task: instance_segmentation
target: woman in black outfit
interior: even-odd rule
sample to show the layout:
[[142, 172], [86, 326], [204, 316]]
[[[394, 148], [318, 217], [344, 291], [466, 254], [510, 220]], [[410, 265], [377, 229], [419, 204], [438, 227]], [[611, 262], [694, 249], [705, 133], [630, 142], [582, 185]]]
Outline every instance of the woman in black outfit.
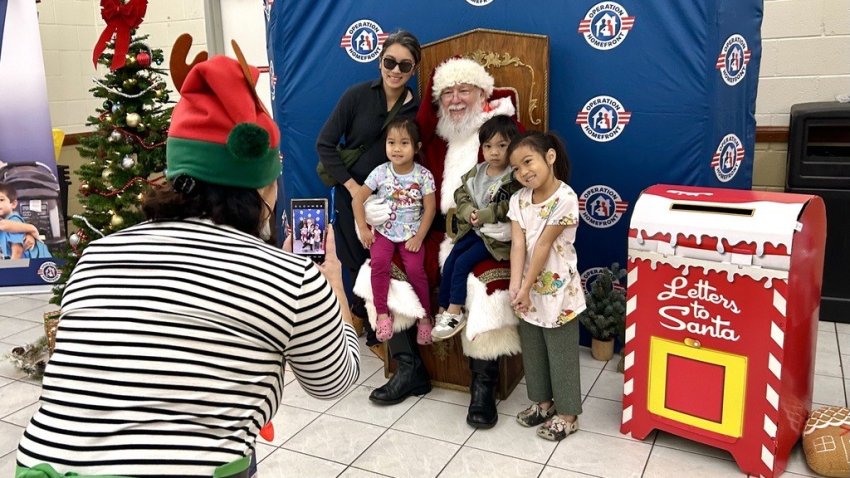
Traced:
[[[337, 240], [337, 253], [344, 267], [348, 269], [352, 283], [361, 267], [369, 255], [357, 238], [352, 205], [352, 196], [373, 169], [387, 160], [382, 127], [396, 101], [403, 97], [403, 103], [395, 118], [415, 118], [420, 103], [416, 95], [407, 85], [421, 57], [421, 50], [417, 38], [407, 31], [399, 30], [385, 40], [379, 60], [380, 78], [357, 84], [349, 88], [342, 96], [319, 134], [316, 146], [319, 158], [328, 172], [340, 184], [335, 187], [334, 203], [336, 210], [336, 220], [333, 226]], [[350, 169], [346, 169], [337, 152], [337, 146], [340, 142], [345, 150], [366, 145], [368, 148]], [[366, 312], [361, 299], [354, 298], [353, 313], [366, 319]], [[367, 345], [379, 344], [371, 328], [367, 328]]]

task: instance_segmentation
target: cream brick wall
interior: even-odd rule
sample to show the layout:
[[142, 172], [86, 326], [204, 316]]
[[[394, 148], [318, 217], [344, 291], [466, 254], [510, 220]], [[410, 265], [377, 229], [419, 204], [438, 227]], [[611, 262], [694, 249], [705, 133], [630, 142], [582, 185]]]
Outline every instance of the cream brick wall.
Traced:
[[[757, 126], [788, 126], [790, 107], [797, 103], [834, 100], [837, 94], [850, 94], [850, 0], [765, 0], [762, 33], [763, 51], [756, 108]], [[753, 189], [783, 191], [786, 179], [787, 159], [787, 145], [783, 143], [757, 143], [753, 173]]]
[[[103, 102], [92, 97], [88, 90], [93, 86], [92, 78], [101, 77], [105, 70], [101, 65], [97, 72], [91, 62], [93, 47], [105, 24], [100, 16], [99, 3], [95, 0], [43, 0], [38, 6], [40, 28], [52, 125], [69, 133], [85, 132], [92, 128], [85, 126], [86, 119]], [[203, 0], [159, 0], [149, 2], [145, 20], [137, 33], [150, 35], [148, 45], [152, 48], [163, 48], [167, 59], [173, 42], [180, 33], [189, 32], [196, 41], [191, 54], [206, 48]], [[175, 89], [168, 78], [169, 89]], [[162, 66], [167, 67], [167, 61]]]
[[787, 145], [784, 143], [757, 143], [755, 149], [755, 159], [753, 171], [753, 189], [771, 190], [782, 191], [785, 185], [787, 157]]
[[765, 0], [762, 33], [763, 54], [761, 63], [758, 95], [756, 105], [756, 120], [758, 126], [788, 126], [790, 107], [795, 103], [833, 100], [837, 94], [850, 94], [850, 0]]

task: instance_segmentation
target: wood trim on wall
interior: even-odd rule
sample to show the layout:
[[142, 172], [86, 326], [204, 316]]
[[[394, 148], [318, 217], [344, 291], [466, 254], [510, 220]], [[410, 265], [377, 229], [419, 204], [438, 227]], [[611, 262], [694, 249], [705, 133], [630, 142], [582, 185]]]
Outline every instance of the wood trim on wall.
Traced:
[[764, 126], [756, 128], [756, 143], [767, 142], [774, 142], [785, 143], [787, 144], [789, 136], [789, 128], [784, 126]]
[[74, 133], [68, 134], [64, 137], [63, 146], [72, 146], [80, 144], [80, 138], [93, 134], [90, 132], [86, 132], [82, 133]]

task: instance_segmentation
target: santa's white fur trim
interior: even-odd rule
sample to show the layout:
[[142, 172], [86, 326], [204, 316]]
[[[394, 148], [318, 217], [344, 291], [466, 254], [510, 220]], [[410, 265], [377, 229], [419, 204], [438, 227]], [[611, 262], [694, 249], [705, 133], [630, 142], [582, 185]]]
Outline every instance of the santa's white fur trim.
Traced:
[[[391, 279], [387, 302], [388, 308], [393, 317], [393, 330], [397, 332], [404, 331], [416, 324], [417, 319], [426, 313], [412, 287], [408, 282]], [[369, 320], [374, 330], [377, 315], [373, 300], [373, 294], [371, 284], [371, 271], [370, 260], [367, 260], [361, 268], [356, 279], [353, 291], [356, 295], [364, 299]]]
[[510, 302], [509, 292], [505, 290], [497, 290], [488, 296], [486, 285], [476, 278], [473, 274], [469, 274], [467, 281], [467, 300], [468, 318], [464, 333], [468, 339], [475, 341], [477, 336], [506, 327], [516, 327], [518, 322]]
[[440, 196], [440, 208], [443, 214], [447, 214], [450, 209], [455, 207], [454, 193], [463, 183], [462, 178], [468, 171], [478, 163], [479, 140], [476, 132], [468, 138], [464, 140], [456, 140], [449, 143], [446, 154]]
[[465, 334], [461, 334], [464, 355], [473, 359], [486, 360], [493, 360], [504, 355], [514, 355], [521, 352], [520, 340], [517, 327], [504, 327], [499, 329], [477, 335], [474, 341], [470, 341]]
[[509, 97], [503, 97], [505, 98], [494, 99], [489, 102], [490, 111], [484, 113], [487, 120], [495, 116], [501, 115], [512, 116], [516, 113], [515, 107]]
[[[440, 209], [443, 214], [447, 214], [450, 209], [455, 207], [454, 192], [463, 185], [462, 177], [478, 163], [478, 155], [480, 144], [477, 131], [464, 140], [455, 140], [447, 144], [447, 150], [444, 163], [443, 176], [440, 193]], [[500, 98], [490, 102], [490, 111], [481, 113], [482, 124], [487, 120], [495, 116], [502, 115], [512, 116], [515, 112], [515, 108], [510, 98]]]
[[494, 85], [494, 79], [486, 70], [483, 66], [473, 60], [462, 58], [451, 58], [440, 64], [436, 69], [434, 74], [432, 91], [434, 102], [439, 101], [440, 95], [444, 89], [460, 84], [470, 84], [481, 88], [485, 93], [484, 98], [489, 97], [492, 93]]

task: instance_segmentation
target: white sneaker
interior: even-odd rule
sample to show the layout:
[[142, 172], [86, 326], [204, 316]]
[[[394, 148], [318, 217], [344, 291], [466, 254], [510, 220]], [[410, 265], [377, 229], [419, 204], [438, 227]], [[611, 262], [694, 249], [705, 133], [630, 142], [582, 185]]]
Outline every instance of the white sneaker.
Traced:
[[443, 312], [435, 317], [436, 323], [432, 330], [432, 340], [437, 341], [444, 340], [450, 338], [462, 330], [466, 322], [466, 315], [462, 313], [460, 314], [451, 314], [447, 312]]

